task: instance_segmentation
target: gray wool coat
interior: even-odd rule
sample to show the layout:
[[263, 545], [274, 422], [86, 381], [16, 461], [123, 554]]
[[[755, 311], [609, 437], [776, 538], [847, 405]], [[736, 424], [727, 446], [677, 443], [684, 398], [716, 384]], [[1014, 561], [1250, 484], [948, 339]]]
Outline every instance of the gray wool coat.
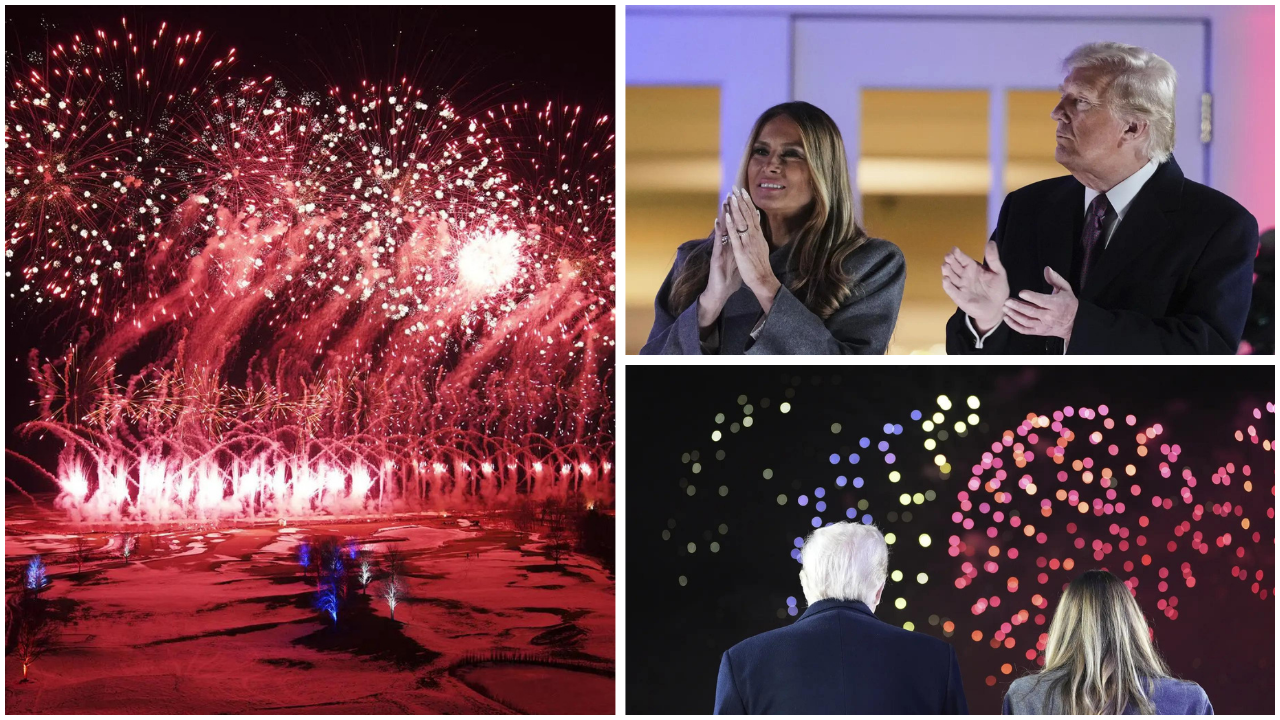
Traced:
[[[786, 287], [796, 274], [796, 262], [787, 246], [771, 251], [770, 263], [781, 285], [769, 314], [753, 339], [752, 332], [764, 312], [754, 294], [745, 284], [729, 297], [718, 320], [719, 354], [884, 354], [895, 327], [904, 289], [906, 270], [903, 252], [888, 240], [870, 238], [845, 260], [844, 271], [852, 278], [851, 291], [841, 306], [824, 321], [812, 312]], [[676, 316], [667, 305], [672, 285], [690, 252], [712, 238], [686, 242], [678, 248], [676, 259], [655, 300], [655, 323], [640, 354], [703, 354], [699, 331], [697, 301]]]

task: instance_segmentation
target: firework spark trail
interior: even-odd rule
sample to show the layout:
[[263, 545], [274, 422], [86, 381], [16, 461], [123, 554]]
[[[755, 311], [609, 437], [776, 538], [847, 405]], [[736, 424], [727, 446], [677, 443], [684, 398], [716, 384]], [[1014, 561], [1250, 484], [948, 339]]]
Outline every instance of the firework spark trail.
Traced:
[[[508, 497], [514, 492], [577, 492], [611, 500], [613, 296], [612, 142], [608, 118], [580, 124], [580, 108], [507, 105], [471, 116], [409, 84], [363, 85], [355, 92], [288, 93], [271, 79], [239, 79], [227, 73], [234, 51], [203, 61], [185, 50], [202, 43], [198, 32], [168, 46], [160, 30], [150, 56], [131, 33], [123, 44], [99, 31], [94, 41], [47, 53], [63, 96], [25, 79], [36, 71], [14, 68], [6, 122], [6, 172], [7, 255], [11, 293], [29, 307], [57, 316], [67, 304], [90, 314], [61, 359], [31, 362], [41, 417], [23, 430], [54, 433], [67, 444], [58, 468], [62, 507], [79, 517], [122, 519], [240, 516], [366, 509]], [[60, 153], [87, 159], [95, 172], [56, 177], [62, 189], [26, 182], [44, 169], [55, 139]], [[70, 104], [83, 131], [52, 110]], [[178, 63], [163, 83], [147, 73]], [[49, 116], [43, 127], [22, 118], [34, 113]], [[47, 205], [75, 195], [90, 203]]]

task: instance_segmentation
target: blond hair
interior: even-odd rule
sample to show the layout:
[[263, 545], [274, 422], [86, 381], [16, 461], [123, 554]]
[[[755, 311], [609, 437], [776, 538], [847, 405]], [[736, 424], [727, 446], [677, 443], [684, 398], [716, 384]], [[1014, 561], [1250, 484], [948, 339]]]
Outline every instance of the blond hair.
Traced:
[[1154, 647], [1145, 619], [1128, 586], [1114, 575], [1104, 570], [1089, 570], [1071, 582], [1063, 593], [1049, 630], [1042, 675], [1054, 674], [1046, 696], [1054, 712], [1066, 714], [1120, 714], [1131, 706], [1141, 714], [1155, 714], [1151, 698], [1155, 679], [1169, 676], [1168, 668]]
[[1116, 42], [1096, 42], [1080, 46], [1073, 50], [1064, 62], [1064, 70], [1068, 73], [1079, 68], [1098, 69], [1104, 76], [1099, 91], [1102, 99], [1117, 120], [1140, 119], [1148, 123], [1149, 132], [1141, 151], [1150, 159], [1162, 164], [1173, 152], [1175, 141], [1175, 106], [1177, 75], [1171, 64], [1151, 51], [1139, 47]]

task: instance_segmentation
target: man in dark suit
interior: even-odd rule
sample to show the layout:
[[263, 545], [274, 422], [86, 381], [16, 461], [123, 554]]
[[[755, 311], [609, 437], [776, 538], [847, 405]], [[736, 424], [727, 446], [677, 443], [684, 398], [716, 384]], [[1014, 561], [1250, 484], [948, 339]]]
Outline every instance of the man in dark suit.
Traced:
[[1082, 354], [1235, 353], [1249, 309], [1258, 236], [1257, 222], [1243, 207], [1222, 193], [1185, 178], [1173, 157], [1175, 71], [1166, 61], [1143, 49], [1117, 43], [1094, 43], [1078, 48], [1066, 59], [1062, 98], [1051, 114], [1057, 122], [1056, 158], [1072, 175], [1036, 183], [1008, 194], [982, 264], [954, 248], [942, 263], [943, 287], [959, 308], [947, 325], [947, 353]]
[[887, 624], [873, 614], [886, 580], [888, 551], [883, 537], [874, 526], [839, 522], [815, 531], [802, 548], [801, 584], [809, 607], [794, 624], [746, 639], [723, 654], [719, 673], [714, 710], [716, 714], [968, 714], [954, 648], [942, 640]]

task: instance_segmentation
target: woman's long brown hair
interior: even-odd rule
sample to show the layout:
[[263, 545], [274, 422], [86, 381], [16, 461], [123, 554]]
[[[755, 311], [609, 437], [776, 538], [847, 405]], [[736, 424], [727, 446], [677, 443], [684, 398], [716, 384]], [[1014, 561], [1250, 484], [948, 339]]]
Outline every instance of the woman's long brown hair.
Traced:
[[[853, 279], [844, 272], [844, 260], [867, 239], [866, 233], [856, 222], [845, 147], [838, 127], [824, 111], [807, 102], [788, 102], [769, 108], [755, 122], [738, 175], [737, 186], [748, 187], [747, 172], [753, 148], [765, 124], [780, 116], [788, 117], [798, 125], [814, 191], [811, 215], [790, 245], [790, 251], [797, 262], [797, 272], [787, 287], [810, 310], [824, 320], [836, 311], [849, 295]], [[711, 243], [706, 243], [689, 254], [673, 282], [668, 304], [676, 315], [689, 307], [706, 288], [710, 267]], [[761, 226], [769, 240], [769, 224], [762, 214]]]

